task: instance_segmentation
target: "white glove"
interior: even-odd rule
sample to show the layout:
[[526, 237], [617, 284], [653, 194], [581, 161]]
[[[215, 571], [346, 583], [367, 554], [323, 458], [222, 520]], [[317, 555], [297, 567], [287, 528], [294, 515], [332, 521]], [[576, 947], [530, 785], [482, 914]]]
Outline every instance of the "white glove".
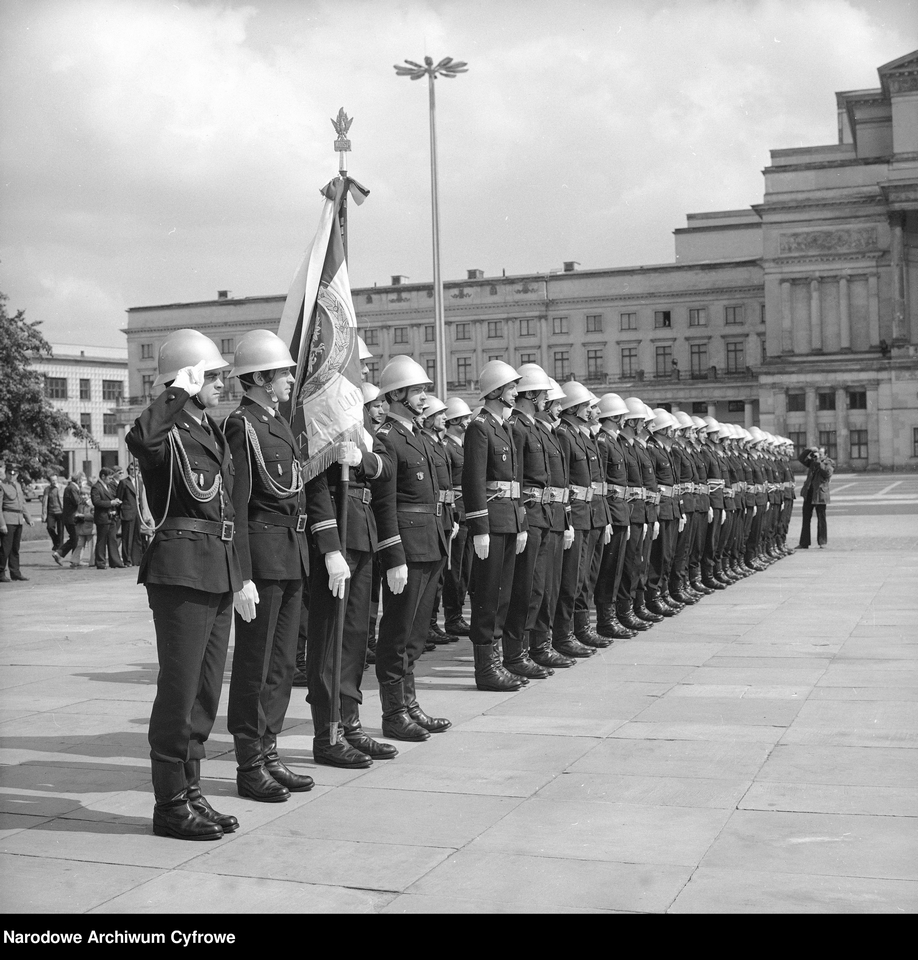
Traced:
[[631, 532], [631, 530], [630, 523], [626, 529], [626, 533], [625, 540], [626, 542], [630, 540]]
[[337, 462], [340, 464], [345, 464], [351, 467], [356, 467], [360, 465], [362, 461], [362, 455], [356, 443], [352, 441], [342, 441], [337, 446]]
[[246, 622], [251, 622], [256, 616], [256, 606], [259, 602], [258, 592], [254, 582], [250, 580], [245, 580], [242, 589], [234, 593], [234, 609], [242, 618]]
[[524, 552], [528, 538], [528, 532], [522, 531], [517, 534], [516, 547], [516, 554], [518, 555]]
[[727, 512], [724, 508], [721, 513], [721, 525], [725, 522], [727, 514]]
[[454, 522], [452, 529], [451, 535], [450, 536], [450, 540], [453, 540], [458, 534], [460, 528], [458, 522]]
[[201, 360], [198, 364], [181, 368], [178, 372], [173, 382], [174, 387], [185, 390], [189, 396], [194, 396], [199, 393], [204, 384], [204, 368], [207, 361]]
[[656, 540], [659, 535], [660, 529], [660, 525], [659, 521], [655, 521], [653, 525], [653, 529], [652, 540]]
[[684, 515], [679, 518], [678, 532], [683, 532], [688, 518]]
[[348, 564], [340, 551], [333, 551], [325, 554], [325, 563], [329, 578], [329, 591], [338, 599], [344, 599], [347, 580], [351, 577]]
[[603, 533], [602, 540], [603, 545], [607, 545], [611, 541], [612, 537], [612, 528], [611, 524], [607, 524], [605, 528]]
[[709, 506], [708, 511], [708, 521], [709, 523], [713, 521], [713, 507]]
[[753, 508], [752, 512], [752, 516], [755, 517], [757, 514], [757, 506], [754, 505]]
[[566, 528], [563, 533], [563, 549], [568, 550], [573, 545], [575, 538], [575, 533], [573, 528]]
[[393, 594], [400, 594], [404, 589], [407, 584], [408, 576], [408, 569], [407, 565], [401, 565], [387, 570], [387, 581], [390, 589]]
[[475, 535], [473, 538], [473, 544], [475, 553], [480, 559], [485, 560], [488, 558], [489, 552], [490, 539], [488, 534], [483, 535]]

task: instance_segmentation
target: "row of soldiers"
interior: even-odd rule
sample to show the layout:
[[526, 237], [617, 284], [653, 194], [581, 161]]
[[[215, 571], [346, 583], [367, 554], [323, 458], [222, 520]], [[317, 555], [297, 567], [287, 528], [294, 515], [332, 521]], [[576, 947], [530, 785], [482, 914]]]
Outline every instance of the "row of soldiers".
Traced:
[[[394, 357], [382, 371], [378, 388], [364, 382], [364, 441], [338, 445], [335, 462], [307, 479], [302, 468], [311, 452], [301, 447], [279, 410], [290, 399], [295, 363], [284, 343], [269, 331], [251, 331], [237, 344], [232, 371], [246, 395], [221, 426], [207, 413], [220, 403], [226, 364], [215, 344], [196, 330], [174, 333], [160, 348], [158, 383], [166, 388], [136, 421], [126, 440], [142, 471], [157, 530], [139, 568], [154, 618], [160, 672], [149, 727], [156, 834], [190, 840], [216, 839], [238, 828], [236, 817], [216, 812], [201, 792], [200, 762], [216, 716], [232, 619], [236, 630], [227, 719], [237, 757], [237, 792], [260, 802], [279, 802], [313, 787], [312, 778], [292, 771], [277, 754], [293, 682], [299, 633], [306, 632], [304, 671], [314, 728], [313, 759], [320, 764], [359, 769], [397, 756], [396, 746], [373, 739], [362, 728], [359, 711], [374, 588], [379, 590], [381, 613], [375, 656], [384, 738], [420, 742], [451, 727], [449, 720], [428, 715], [418, 702], [414, 673], [442, 594], [447, 630], [468, 634], [473, 645], [475, 683], [481, 690], [512, 691], [590, 656], [617, 639], [632, 636], [783, 556], [793, 488], [784, 438], [648, 408], [638, 398], [598, 397], [576, 381], [559, 386], [539, 366], [488, 362], [479, 374], [481, 408], [475, 414], [462, 400], [433, 398], [426, 372], [409, 356]], [[336, 505], [346, 500], [347, 534], [342, 538]], [[302, 632], [304, 591], [308, 591], [308, 629]], [[468, 592], [470, 622], [461, 616]]]

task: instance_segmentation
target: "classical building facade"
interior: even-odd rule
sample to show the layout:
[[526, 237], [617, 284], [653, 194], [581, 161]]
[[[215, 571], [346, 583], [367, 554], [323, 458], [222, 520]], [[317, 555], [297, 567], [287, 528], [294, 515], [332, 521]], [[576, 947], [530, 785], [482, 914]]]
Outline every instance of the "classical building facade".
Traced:
[[[674, 263], [580, 271], [572, 261], [556, 271], [492, 278], [473, 268], [463, 280], [444, 283], [448, 393], [475, 403], [477, 372], [495, 356], [516, 365], [536, 361], [558, 380], [579, 379], [595, 391], [641, 396], [643, 401], [790, 435], [800, 446], [822, 442], [843, 468], [918, 468], [918, 51], [879, 68], [880, 88], [838, 94], [839, 141], [828, 146], [772, 151], [762, 203], [745, 210], [690, 214], [684, 227], [676, 230]], [[284, 296], [237, 299], [222, 290], [215, 301], [130, 308], [127, 327], [131, 405], [123, 412], [130, 419], [153, 391], [158, 346], [173, 329], [192, 326], [210, 335], [229, 359], [239, 336], [256, 327], [277, 330]], [[409, 354], [435, 374], [433, 287], [394, 276], [389, 284], [352, 290], [360, 330], [375, 357], [370, 364], [372, 380], [393, 355]], [[224, 407], [227, 413], [236, 398], [231, 392]]]
[[30, 365], [44, 376], [44, 395], [57, 407], [85, 429], [90, 437], [81, 440], [70, 434], [64, 438], [64, 471], [68, 474], [78, 469], [95, 476], [101, 466], [126, 465], [123, 444], [123, 418], [119, 414], [128, 393], [128, 354], [124, 348], [52, 344], [52, 357], [35, 357]]

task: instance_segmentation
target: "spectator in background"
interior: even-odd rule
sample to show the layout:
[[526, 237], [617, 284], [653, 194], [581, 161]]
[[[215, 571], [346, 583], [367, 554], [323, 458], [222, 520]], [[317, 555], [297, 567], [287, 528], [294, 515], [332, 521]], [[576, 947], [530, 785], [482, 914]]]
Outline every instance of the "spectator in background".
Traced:
[[49, 484], [45, 489], [42, 495], [41, 506], [41, 518], [45, 525], [52, 543], [52, 557], [58, 565], [62, 565], [62, 560], [59, 552], [63, 545], [64, 539], [63, 506], [62, 502], [63, 488], [57, 475], [51, 474]]
[[116, 496], [121, 502], [120, 508], [121, 526], [121, 557], [126, 567], [139, 565], [143, 551], [143, 542], [141, 538], [138, 521], [137, 489], [135, 475], [137, 470], [133, 462], [127, 467], [127, 475], [120, 479], [116, 492]]
[[25, 581], [29, 579], [21, 573], [19, 557], [23, 523], [32, 526], [32, 520], [28, 511], [24, 493], [18, 479], [18, 467], [13, 464], [0, 463], [0, 582]]
[[99, 569], [106, 569], [106, 555], [108, 566], [115, 568], [125, 567], [119, 556], [118, 534], [119, 530], [119, 508], [121, 501], [116, 497], [114, 486], [111, 479], [114, 470], [103, 466], [99, 472], [99, 479], [91, 486], [91, 500], [94, 512], [93, 518], [96, 528], [95, 566]]
[[811, 545], [811, 520], [814, 509], [817, 517], [817, 543], [820, 548], [824, 548], [827, 543], [826, 507], [830, 501], [829, 484], [835, 469], [835, 462], [826, 456], [826, 447], [806, 448], [798, 459], [808, 470], [801, 492], [803, 500], [802, 524], [799, 547], [806, 549]]

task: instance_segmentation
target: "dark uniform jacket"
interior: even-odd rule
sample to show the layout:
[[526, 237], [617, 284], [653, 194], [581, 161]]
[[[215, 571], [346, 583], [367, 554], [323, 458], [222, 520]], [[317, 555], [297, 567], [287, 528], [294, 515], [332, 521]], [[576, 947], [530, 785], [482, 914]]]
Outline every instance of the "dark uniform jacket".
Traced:
[[[622, 445], [617, 436], [611, 434], [605, 430], [601, 429], [597, 439], [606, 484], [622, 487], [628, 487], [627, 467]], [[622, 492], [609, 489], [606, 497], [612, 524], [618, 526], [627, 526], [630, 522], [630, 507]]]
[[709, 485], [709, 505], [715, 509], [724, 509], [724, 483], [719, 482], [727, 479], [722, 449], [713, 441], [705, 441], [701, 448], [701, 454], [705, 464], [707, 477]]
[[[623, 434], [619, 434], [619, 445], [624, 457], [626, 469], [627, 486], [631, 488], [643, 488], [643, 475], [641, 461], [637, 451], [638, 443]], [[630, 519], [630, 524], [644, 524], [647, 519], [644, 499], [629, 499]]]
[[[570, 483], [566, 460], [563, 449], [555, 432], [548, 421], [547, 415], [537, 415], [536, 419], [538, 427], [542, 432], [542, 438], [549, 466], [550, 486], [562, 489], [568, 489]], [[549, 505], [549, 529], [555, 532], [562, 532], [570, 526], [570, 503], [554, 502]]]
[[461, 524], [465, 523], [466, 518], [464, 502], [461, 487], [464, 458], [464, 448], [461, 440], [448, 433], [444, 439], [444, 445], [449, 463], [451, 483], [455, 496], [455, 518]]
[[[185, 390], [167, 387], [138, 418], [126, 437], [127, 446], [139, 463], [150, 509], [157, 525], [167, 513], [169, 518], [190, 518], [220, 523], [234, 520], [235, 515], [232, 501], [233, 461], [225, 439], [217, 424], [204, 414], [210, 434], [183, 410], [189, 396]], [[183, 586], [214, 594], [241, 590], [243, 580], [234, 541], [209, 533], [162, 529], [157, 531], [144, 555], [139, 570], [138, 583]], [[203, 492], [211, 490], [218, 479], [220, 484], [210, 500], [199, 500], [190, 494], [188, 484]], [[177, 434], [177, 456], [169, 436], [174, 427]], [[187, 464], [180, 456], [183, 449]]]
[[665, 521], [678, 519], [681, 515], [681, 509], [677, 500], [671, 494], [664, 494], [660, 488], [664, 486], [671, 488], [675, 482], [672, 457], [665, 439], [651, 436], [647, 445], [647, 451], [653, 461], [656, 479], [661, 498], [658, 510], [659, 520]]
[[[642, 484], [645, 490], [654, 493], [658, 493], [658, 486], [654, 464], [646, 443], [642, 443], [640, 439], [636, 439], [633, 448], [638, 458], [641, 468]], [[655, 523], [659, 518], [658, 507], [648, 499], [645, 503], [645, 521], [650, 524]]]
[[[521, 410], [513, 410], [508, 421], [511, 426], [515, 444], [517, 457], [522, 466], [522, 486], [529, 489], [536, 488], [544, 490], [551, 486], [549, 455], [546, 445], [545, 431], [540, 424]], [[527, 519], [529, 525], [546, 529], [550, 527], [551, 519], [551, 503], [542, 503], [539, 499], [524, 493], [522, 497]]]
[[419, 430], [390, 415], [376, 434], [375, 452], [391, 462], [392, 469], [388, 476], [382, 475], [372, 482], [373, 502], [379, 538], [378, 546], [381, 568], [386, 570], [412, 562], [432, 562], [440, 560], [448, 552], [448, 541], [439, 515], [442, 511], [433, 453]]
[[[671, 447], [671, 454], [673, 458], [674, 470], [677, 484], [691, 486], [698, 480], [694, 461], [691, 456], [684, 438], [676, 437]], [[695, 493], [689, 488], [680, 494], [681, 505], [684, 514], [691, 515], [695, 509]]]
[[[562, 415], [562, 419], [556, 429], [556, 433], [567, 463], [570, 485], [590, 489], [594, 480], [591, 457], [595, 459], [598, 471], [598, 453], [588, 445], [587, 438], [581, 429], [579, 419]], [[576, 499], [572, 489], [571, 502], [571, 521], [574, 529], [585, 531], [592, 528], [592, 518], [591, 501]]]
[[443, 494], [452, 490], [452, 475], [449, 457], [444, 442], [432, 431], [422, 429], [421, 434], [426, 441], [432, 454], [441, 501], [440, 519], [448, 540], [450, 538], [454, 519], [454, 510], [452, 504], [443, 501]]
[[465, 435], [462, 487], [465, 504], [467, 525], [471, 536], [517, 533], [527, 529], [525, 513], [520, 498], [496, 493], [494, 484], [522, 483], [522, 465], [517, 455], [511, 427], [485, 408], [471, 420]]

